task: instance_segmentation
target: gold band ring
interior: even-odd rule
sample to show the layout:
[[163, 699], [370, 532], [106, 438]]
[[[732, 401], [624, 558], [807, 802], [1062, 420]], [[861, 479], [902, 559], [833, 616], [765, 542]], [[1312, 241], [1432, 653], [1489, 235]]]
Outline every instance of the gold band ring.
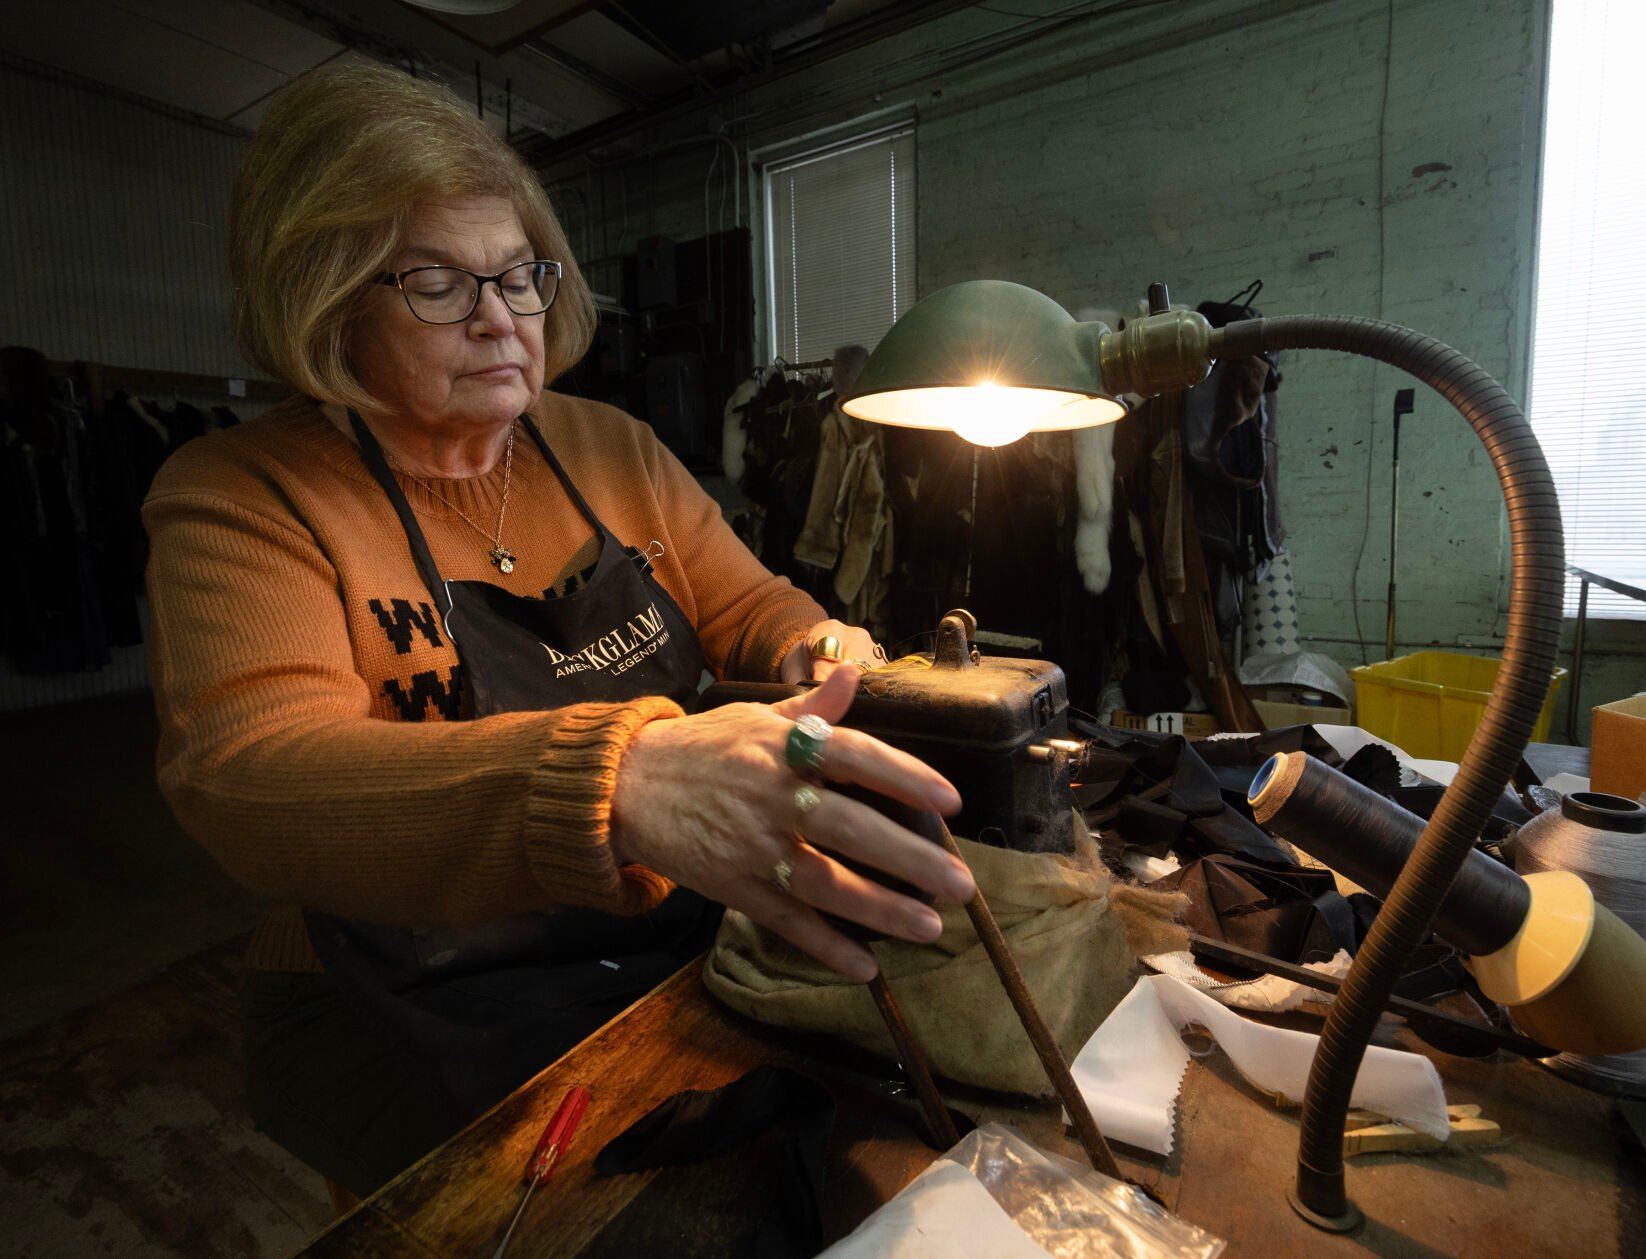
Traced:
[[819, 638], [810, 646], [809, 651], [812, 659], [839, 663], [844, 658], [844, 648], [840, 639], [832, 635], [826, 635]]

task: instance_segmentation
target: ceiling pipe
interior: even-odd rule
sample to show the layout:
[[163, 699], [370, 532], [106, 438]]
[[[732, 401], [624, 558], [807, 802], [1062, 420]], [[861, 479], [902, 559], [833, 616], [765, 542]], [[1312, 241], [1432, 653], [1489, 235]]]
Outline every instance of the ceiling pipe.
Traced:
[[[730, 73], [711, 82], [714, 91], [721, 93], [751, 89], [973, 5], [977, 0], [909, 0], [886, 7], [775, 53], [770, 64], [751, 74]], [[706, 91], [695, 85], [663, 95], [646, 106], [621, 113], [557, 138], [540, 135], [522, 139], [518, 146], [525, 160], [541, 168], [571, 159], [603, 145], [614, 143], [646, 128], [703, 107]]]

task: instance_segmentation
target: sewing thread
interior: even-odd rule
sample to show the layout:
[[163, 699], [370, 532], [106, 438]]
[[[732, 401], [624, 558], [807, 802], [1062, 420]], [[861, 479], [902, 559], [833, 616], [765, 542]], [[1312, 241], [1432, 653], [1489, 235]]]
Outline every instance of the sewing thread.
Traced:
[[[1563, 807], [1550, 810], [1522, 827], [1515, 840], [1515, 868], [1523, 875], [1550, 870], [1569, 871], [1584, 879], [1598, 901], [1639, 934], [1646, 934], [1646, 811], [1638, 804], [1619, 797], [1579, 792], [1569, 798], [1578, 808]], [[1557, 1073], [1609, 1093], [1646, 1097], [1646, 1050], [1612, 1055], [1582, 1055], [1563, 1052], [1543, 1061]]]

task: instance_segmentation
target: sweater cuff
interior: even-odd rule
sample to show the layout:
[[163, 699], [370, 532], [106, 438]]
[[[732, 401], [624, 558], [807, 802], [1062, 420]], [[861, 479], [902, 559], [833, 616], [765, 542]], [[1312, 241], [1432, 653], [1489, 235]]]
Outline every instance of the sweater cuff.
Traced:
[[815, 621], [809, 621], [798, 629], [791, 628], [787, 636], [779, 639], [766, 667], [765, 677], [780, 681], [782, 665], [789, 653], [805, 639], [812, 627], [827, 617], [820, 617]]
[[534, 774], [527, 800], [524, 839], [527, 863], [532, 873], [554, 904], [587, 906], [618, 914], [635, 914], [651, 909], [673, 890], [672, 881], [640, 865], [617, 866], [610, 847], [610, 810], [619, 764], [633, 736], [650, 721], [682, 717], [682, 707], [666, 698], [650, 697], [623, 704], [588, 703], [562, 709]]
[[781, 664], [790, 651], [803, 640], [811, 628], [827, 618], [825, 610], [809, 597], [798, 591], [793, 591], [790, 600], [749, 625], [746, 639], [738, 653], [734, 676], [751, 681], [774, 681], [779, 679]]

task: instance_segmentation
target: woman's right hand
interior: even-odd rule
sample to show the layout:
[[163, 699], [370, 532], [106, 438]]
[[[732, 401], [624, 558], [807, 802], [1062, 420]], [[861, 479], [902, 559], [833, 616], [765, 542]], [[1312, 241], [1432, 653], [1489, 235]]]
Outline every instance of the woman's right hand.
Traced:
[[[733, 704], [693, 716], [649, 723], [633, 738], [620, 764], [611, 810], [612, 847], [620, 864], [639, 863], [766, 926], [826, 966], [864, 982], [878, 971], [873, 954], [826, 923], [822, 911], [861, 924], [883, 934], [925, 944], [939, 937], [941, 920], [930, 907], [849, 870], [829, 854], [848, 856], [948, 901], [965, 902], [975, 889], [965, 864], [867, 805], [826, 789], [829, 782], [856, 784], [918, 808], [952, 816], [962, 803], [954, 787], [924, 763], [859, 731], [837, 728], [828, 741], [822, 766], [821, 802], [800, 818], [794, 794], [804, 781], [785, 761], [785, 744], [795, 719], [810, 712], [833, 724], [845, 715], [857, 687], [857, 670], [837, 669], [816, 689], [776, 704]], [[777, 888], [773, 874], [781, 860], [791, 865], [787, 894]]]

